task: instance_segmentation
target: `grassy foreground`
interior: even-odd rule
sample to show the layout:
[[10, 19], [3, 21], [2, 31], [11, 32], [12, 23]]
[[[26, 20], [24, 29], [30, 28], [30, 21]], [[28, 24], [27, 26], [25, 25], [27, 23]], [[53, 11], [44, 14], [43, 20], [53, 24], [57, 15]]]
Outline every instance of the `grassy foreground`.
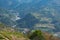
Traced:
[[41, 32], [40, 30], [36, 30], [32, 32], [27, 33], [27, 35], [23, 34], [24, 33], [19, 32], [12, 28], [0, 23], [0, 40], [60, 40], [60, 38], [55, 37], [48, 33]]

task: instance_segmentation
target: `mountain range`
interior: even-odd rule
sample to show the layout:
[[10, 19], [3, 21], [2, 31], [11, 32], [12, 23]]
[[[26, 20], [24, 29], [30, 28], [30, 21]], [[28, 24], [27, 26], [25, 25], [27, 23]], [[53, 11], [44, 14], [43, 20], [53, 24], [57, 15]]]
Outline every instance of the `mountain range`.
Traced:
[[11, 26], [17, 28], [25, 28], [35, 30], [40, 29], [38, 30], [46, 31], [51, 33], [52, 32], [60, 32], [60, 0], [25, 0], [27, 1], [21, 0], [0, 0], [0, 22], [1, 22], [9, 26]]

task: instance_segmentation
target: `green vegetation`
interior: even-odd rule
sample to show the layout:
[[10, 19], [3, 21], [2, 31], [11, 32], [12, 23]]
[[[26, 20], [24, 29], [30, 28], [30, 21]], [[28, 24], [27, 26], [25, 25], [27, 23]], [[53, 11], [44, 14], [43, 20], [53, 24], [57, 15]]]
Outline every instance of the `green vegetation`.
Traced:
[[24, 37], [23, 36], [23, 34], [18, 32], [13, 32], [5, 31], [1, 31], [0, 34], [4, 36], [4, 37], [10, 39], [8, 40], [12, 40], [13, 39], [11, 38], [16, 36], [18, 38]]
[[27, 38], [20, 32], [15, 31], [13, 28], [6, 26], [1, 23], [0, 24], [0, 40], [26, 40], [24, 39], [28, 40], [28, 38]]
[[31, 40], [45, 40], [43, 35], [41, 31], [39, 30], [37, 30], [33, 32], [30, 37]]
[[44, 33], [39, 30], [31, 31], [33, 32], [25, 33], [28, 35], [24, 35], [23, 33], [16, 31], [16, 29], [14, 29], [1, 23], [0, 24], [0, 40], [30, 40], [28, 39], [33, 40], [60, 40], [58, 38], [54, 37], [51, 35], [47, 33]]

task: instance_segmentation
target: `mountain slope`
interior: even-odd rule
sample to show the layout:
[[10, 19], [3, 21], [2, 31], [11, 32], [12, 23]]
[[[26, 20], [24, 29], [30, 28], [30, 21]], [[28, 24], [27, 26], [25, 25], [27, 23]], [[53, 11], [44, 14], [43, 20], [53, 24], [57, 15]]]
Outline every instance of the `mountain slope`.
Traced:
[[7, 25], [12, 26], [16, 24], [16, 22], [14, 21], [18, 20], [18, 17], [17, 12], [12, 11], [0, 8], [0, 22], [1, 22]]
[[29, 39], [25, 37], [22, 33], [17, 31], [11, 27], [9, 27], [1, 23], [0, 24], [0, 40], [29, 40]]
[[[5, 24], [10, 26], [13, 26], [14, 27], [16, 26], [16, 29], [18, 27], [18, 28], [29, 28], [29, 29], [42, 29], [43, 31], [48, 31], [49, 33], [51, 30], [52, 32], [60, 32], [60, 3], [59, 3], [60, 1], [58, 0], [57, 2], [56, 0], [44, 0], [44, 1], [43, 0], [29, 0], [29, 1], [28, 0], [25, 1], [25, 0], [18, 0], [18, 1], [17, 0], [12, 0], [10, 1], [10, 0], [8, 1], [8, 0], [5, 1], [5, 0], [0, 0], [0, 7], [5, 8], [5, 9], [0, 9], [0, 22], [4, 23]], [[10, 12], [11, 10], [16, 10], [17, 12], [14, 11]], [[18, 12], [18, 15], [15, 14]], [[8, 2], [5, 4], [5, 2]], [[7, 4], [10, 3], [10, 5]], [[5, 10], [5, 9], [8, 9], [8, 10]], [[12, 1], [12, 4], [11, 4]], [[21, 16], [21, 19], [20, 19]], [[29, 2], [29, 1], [31, 1]], [[5, 21], [5, 20], [7, 20]], [[9, 10], [9, 11], [8, 10]], [[18, 19], [18, 20], [17, 20]], [[16, 23], [17, 22], [17, 23]]]
[[16, 28], [26, 28], [34, 30], [32, 29], [36, 30], [37, 29], [44, 31], [48, 31], [47, 32], [51, 33], [54, 32], [52, 33], [56, 32], [60, 32], [57, 30], [60, 30], [59, 26], [58, 24], [58, 27], [56, 23], [60, 24], [59, 23], [55, 18], [50, 12], [51, 11], [47, 11], [47, 14], [46, 12], [45, 14], [46, 11], [43, 10], [39, 13], [31, 13], [27, 14], [24, 18], [21, 19], [16, 21], [17, 23], [16, 27], [17, 26]]
[[33, 16], [34, 15], [28, 14], [23, 18], [21, 19], [16, 21], [17, 23], [17, 25], [16, 26], [20, 28], [28, 28], [33, 29], [33, 26], [40, 21]]

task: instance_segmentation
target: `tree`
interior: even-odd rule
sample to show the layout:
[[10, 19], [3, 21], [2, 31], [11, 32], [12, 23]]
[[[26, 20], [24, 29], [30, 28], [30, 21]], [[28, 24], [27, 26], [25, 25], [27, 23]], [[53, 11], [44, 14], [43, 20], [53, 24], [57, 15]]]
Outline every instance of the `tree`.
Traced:
[[34, 31], [32, 34], [31, 34], [29, 38], [32, 40], [45, 40], [43, 35], [41, 31], [39, 30]]

